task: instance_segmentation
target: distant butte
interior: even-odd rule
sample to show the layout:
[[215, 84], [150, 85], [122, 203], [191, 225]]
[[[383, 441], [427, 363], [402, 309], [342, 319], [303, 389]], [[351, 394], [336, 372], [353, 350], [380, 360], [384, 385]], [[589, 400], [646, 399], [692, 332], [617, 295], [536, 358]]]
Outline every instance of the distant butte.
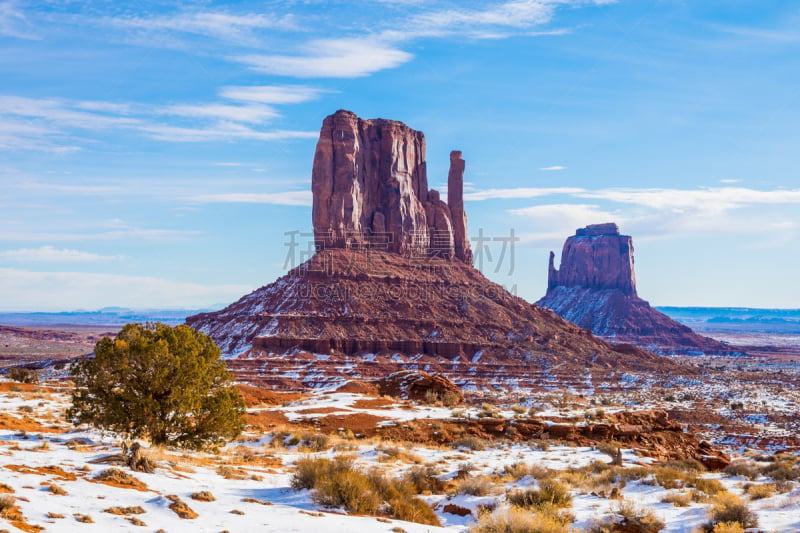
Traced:
[[574, 236], [569, 237], [563, 246], [560, 268], [556, 269], [554, 263], [554, 253], [550, 252], [547, 294], [536, 303], [552, 310], [562, 317], [609, 341], [635, 344], [660, 354], [731, 354], [738, 351], [729, 345], [698, 334], [653, 308], [637, 295], [632, 238], [621, 234], [615, 222], [588, 226], [577, 230]]

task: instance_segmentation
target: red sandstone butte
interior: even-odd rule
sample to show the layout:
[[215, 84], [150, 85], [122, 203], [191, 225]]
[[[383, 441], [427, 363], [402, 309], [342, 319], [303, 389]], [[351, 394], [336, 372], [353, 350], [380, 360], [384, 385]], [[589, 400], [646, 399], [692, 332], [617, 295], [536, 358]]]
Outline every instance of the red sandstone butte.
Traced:
[[616, 223], [604, 223], [578, 229], [575, 235], [568, 238], [564, 244], [559, 270], [554, 267], [554, 253], [550, 253], [547, 294], [537, 304], [552, 310], [562, 317], [609, 341], [634, 344], [660, 354], [734, 354], [737, 350], [726, 344], [698, 334], [653, 308], [637, 294], [634, 266], [634, 251], [632, 237], [621, 234]]

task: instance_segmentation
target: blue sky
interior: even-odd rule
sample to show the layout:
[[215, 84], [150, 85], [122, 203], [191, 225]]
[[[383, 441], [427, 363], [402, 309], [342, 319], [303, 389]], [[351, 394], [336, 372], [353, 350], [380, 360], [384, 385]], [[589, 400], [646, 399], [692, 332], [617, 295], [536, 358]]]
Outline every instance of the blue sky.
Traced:
[[640, 295], [657, 305], [800, 307], [800, 155], [800, 6], [791, 1], [709, 0], [520, 0], [505, 2], [387, 1], [147, 2], [68, 1], [0, 2], [0, 311], [90, 309], [111, 305], [142, 307], [198, 307], [229, 302], [284, 273], [287, 231], [311, 231], [310, 176], [315, 140], [323, 117], [342, 107], [365, 117], [399, 119], [427, 134], [429, 182], [444, 192], [449, 150], [464, 151], [470, 234], [503, 238], [513, 229], [518, 238], [512, 274], [508, 256], [498, 265], [502, 241], [492, 241], [483, 272], [533, 302], [546, 288], [547, 254], [583, 224], [615, 221], [634, 238]]

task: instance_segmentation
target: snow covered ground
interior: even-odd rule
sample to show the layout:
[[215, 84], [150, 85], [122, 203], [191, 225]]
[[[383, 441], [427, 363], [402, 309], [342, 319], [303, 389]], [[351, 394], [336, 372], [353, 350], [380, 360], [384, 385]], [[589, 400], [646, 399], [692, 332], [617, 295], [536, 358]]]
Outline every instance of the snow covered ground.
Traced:
[[[124, 531], [209, 532], [233, 531], [302, 532], [465, 532], [475, 522], [481, 508], [504, 507], [509, 491], [540, 486], [534, 475], [514, 476], [508, 473], [516, 466], [547, 468], [563, 472], [572, 497], [570, 511], [574, 517], [573, 528], [590, 528], [593, 521], [610, 515], [620, 503], [598, 489], [576, 481], [594, 462], [608, 463], [612, 458], [594, 448], [520, 443], [494, 443], [483, 449], [455, 448], [332, 438], [322, 451], [313, 452], [276, 427], [269, 432], [250, 431], [218, 454], [188, 453], [171, 450], [152, 453], [160, 465], [153, 474], [126, 471], [146, 486], [135, 488], [101, 483], [96, 476], [114, 465], [93, 462], [119, 452], [116, 437], [86, 427], [72, 428], [62, 417], [69, 402], [68, 389], [23, 387], [0, 381], [0, 491], [13, 496], [25, 520], [14, 525], [0, 517], [0, 529], [36, 531], [35, 526], [58, 532]], [[298, 459], [309, 456], [332, 457], [338, 454], [353, 454], [359, 469], [378, 469], [388, 476], [401, 476], [420, 465], [432, 465], [448, 488], [440, 493], [420, 496], [436, 511], [443, 528], [379, 517], [346, 515], [342, 510], [322, 508], [313, 502], [310, 490], [293, 491], [289, 484]], [[363, 412], [394, 421], [451, 417], [452, 409], [409, 405], [406, 401], [371, 409], [355, 406], [364, 397], [356, 394], [316, 392], [306, 398], [280, 406], [260, 409], [281, 411], [290, 421], [309, 416], [301, 411], [316, 411], [318, 417]], [[685, 508], [662, 502], [666, 495], [689, 491], [689, 487], [665, 489], [648, 476], [626, 482], [619, 492], [623, 498], [651, 511], [666, 524], [664, 531], [689, 533], [708, 521], [709, 502], [691, 501]], [[724, 474], [703, 474], [701, 478], [718, 480], [727, 490], [741, 496], [757, 514], [763, 531], [800, 531], [800, 485], [793, 481], [781, 486], [784, 491], [756, 500], [744, 495], [748, 484], [768, 484], [772, 480], [762, 477], [753, 481]], [[469, 494], [458, 485], [464, 478], [488, 480], [489, 489], [478, 494]], [[624, 449], [624, 469], [647, 468], [650, 461]], [[176, 495], [198, 515], [185, 520], [170, 508]], [[204, 491], [211, 492], [215, 501], [198, 501], [191, 495]], [[462, 409], [463, 414], [477, 415], [477, 409]], [[501, 411], [509, 418], [513, 411]]]

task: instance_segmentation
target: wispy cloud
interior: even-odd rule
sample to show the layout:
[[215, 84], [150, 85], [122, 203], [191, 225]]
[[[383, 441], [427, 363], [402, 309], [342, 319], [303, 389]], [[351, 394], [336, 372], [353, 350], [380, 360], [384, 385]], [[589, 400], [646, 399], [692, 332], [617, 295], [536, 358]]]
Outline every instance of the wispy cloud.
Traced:
[[30, 25], [23, 11], [18, 8], [15, 2], [0, 2], [0, 36], [31, 40], [37, 40], [40, 38], [31, 31]]
[[[588, 224], [614, 221], [625, 225], [624, 229], [642, 239], [670, 236], [695, 236], [699, 234], [762, 234], [774, 239], [776, 234], [796, 232], [800, 224], [794, 206], [800, 205], [800, 189], [757, 190], [739, 187], [720, 187], [691, 189], [618, 189], [578, 190], [568, 195], [576, 203], [550, 203], [508, 210], [511, 215], [533, 220], [536, 232], [523, 239], [529, 242], [551, 240], [554, 245], [577, 228]], [[579, 203], [588, 199], [598, 203]], [[792, 207], [779, 211], [780, 206]]]
[[311, 191], [294, 191], [270, 193], [231, 193], [199, 195], [191, 196], [186, 198], [187, 201], [201, 203], [254, 203], [297, 206], [311, 206], [313, 200]]
[[[220, 302], [231, 301], [252, 290], [251, 286], [230, 284], [210, 285], [152, 277], [132, 276], [117, 274], [70, 272], [38, 272], [19, 269], [0, 268], [0, 294], [4, 295], [0, 303], [0, 309], [6, 311], [58, 311], [75, 308], [78, 301], [81, 307], [97, 308], [112, 306], [147, 308], [203, 307]], [[11, 307], [15, 302], [24, 302], [25, 309]]]
[[162, 16], [144, 17], [122, 17], [105, 19], [105, 22], [118, 27], [127, 28], [148, 33], [171, 32], [191, 34], [227, 41], [242, 43], [254, 43], [255, 37], [254, 31], [267, 29], [288, 30], [299, 30], [292, 14], [272, 15], [254, 13], [242, 14], [234, 14], [208, 11], [206, 12], [186, 12]]
[[300, 55], [270, 55], [252, 54], [237, 56], [232, 58], [247, 65], [253, 70], [270, 74], [302, 78], [355, 78], [365, 76], [381, 70], [397, 67], [411, 60], [413, 56], [407, 52], [374, 38], [316, 39], [302, 46]]
[[598, 205], [586, 204], [545, 204], [517, 209], [508, 210], [511, 215], [528, 218], [533, 221], [534, 232], [528, 232], [522, 231], [520, 236], [522, 243], [542, 243], [553, 244], [562, 240], [576, 229], [593, 223], [614, 221], [622, 224], [626, 219], [618, 212], [614, 212], [600, 208]]
[[38, 248], [25, 248], [13, 250], [0, 251], [0, 258], [17, 262], [36, 263], [40, 262], [51, 263], [91, 263], [118, 260], [124, 257], [121, 255], [103, 255], [71, 249], [59, 249], [52, 246], [43, 246]]
[[555, 195], [570, 195], [585, 192], [585, 189], [572, 187], [556, 187], [554, 188], [508, 188], [480, 190], [464, 194], [464, 199], [470, 201], [478, 201], [494, 199], [515, 199], [532, 198]]
[[81, 130], [79, 135], [100, 130], [125, 130], [137, 132], [159, 140], [186, 142], [196, 142], [222, 140], [259, 140], [264, 141], [309, 138], [316, 138], [317, 132], [286, 130], [265, 130], [263, 126], [280, 115], [272, 106], [255, 102], [232, 104], [224, 102], [210, 102], [162, 106], [100, 101], [74, 101], [58, 98], [33, 98], [10, 95], [0, 95], [0, 149], [24, 149], [62, 151], [71, 151], [79, 148], [73, 145], [76, 130]]
[[136, 240], [169, 241], [196, 237], [203, 232], [192, 230], [156, 229], [150, 228], [124, 227], [124, 228], [95, 232], [62, 231], [64, 232], [22, 230], [14, 232], [10, 231], [0, 232], [0, 241], [13, 242], [82, 242], [124, 240]]
[[259, 124], [279, 116], [276, 110], [270, 107], [263, 105], [248, 105], [244, 106], [217, 104], [202, 104], [198, 105], [175, 105], [162, 108], [162, 112], [169, 115], [194, 118], [206, 118], [223, 120], [235, 122], [241, 122]]
[[595, 191], [577, 192], [576, 196], [582, 198], [602, 199], [618, 203], [634, 204], [645, 207], [676, 212], [688, 210], [715, 213], [753, 205], [800, 204], [800, 189], [791, 190], [787, 189], [761, 190], [739, 187], [719, 187], [717, 188], [682, 189], [655, 188], [643, 189], [607, 189]]
[[223, 87], [220, 91], [220, 96], [231, 100], [249, 102], [256, 102], [266, 104], [296, 104], [317, 99], [325, 90], [304, 85], [270, 85], [268, 86], [229, 86]]
[[551, 166], [543, 167], [538, 170], [542, 171], [559, 171], [566, 170], [567, 167], [558, 165], [554, 165], [556, 166]]

